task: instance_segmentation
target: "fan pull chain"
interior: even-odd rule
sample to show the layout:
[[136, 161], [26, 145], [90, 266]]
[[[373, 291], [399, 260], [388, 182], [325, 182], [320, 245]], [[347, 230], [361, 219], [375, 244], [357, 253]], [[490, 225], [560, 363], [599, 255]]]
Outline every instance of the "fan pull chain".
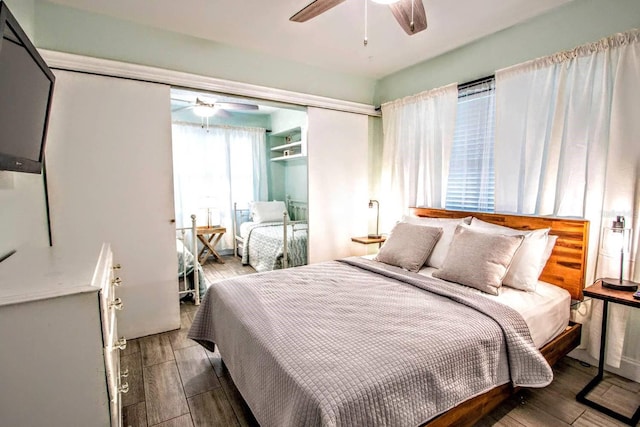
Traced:
[[364, 20], [364, 41], [363, 43], [365, 47], [368, 45], [368, 0], [364, 0], [365, 4], [364, 13], [365, 22]]
[[[201, 128], [206, 130], [207, 134], [209, 131], [209, 117], [201, 117]], [[205, 119], [206, 121], [206, 128], [205, 125]]]

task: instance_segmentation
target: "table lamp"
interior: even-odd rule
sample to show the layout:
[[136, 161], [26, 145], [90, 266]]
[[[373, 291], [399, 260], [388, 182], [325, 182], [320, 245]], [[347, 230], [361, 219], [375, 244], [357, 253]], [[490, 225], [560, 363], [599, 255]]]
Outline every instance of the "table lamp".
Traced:
[[379, 233], [379, 202], [376, 200], [371, 199], [370, 201], [369, 199], [369, 208], [373, 208], [373, 205], [375, 202], [376, 206], [376, 233], [374, 234], [368, 234], [368, 238], [377, 239], [378, 239], [382, 236]]
[[602, 279], [602, 286], [613, 289], [627, 291], [633, 291], [637, 290], [638, 284], [632, 281], [623, 279], [624, 255], [629, 253], [631, 230], [630, 228], [625, 228], [625, 218], [622, 216], [617, 216], [610, 227], [603, 227], [602, 248], [605, 253], [614, 254], [619, 252], [620, 256], [620, 265], [619, 278], [606, 278]]
[[206, 212], [206, 224], [207, 228], [218, 227], [220, 226], [221, 215], [220, 210], [217, 206], [218, 206], [218, 201], [216, 197], [209, 196], [201, 197], [200, 204], [200, 208]]

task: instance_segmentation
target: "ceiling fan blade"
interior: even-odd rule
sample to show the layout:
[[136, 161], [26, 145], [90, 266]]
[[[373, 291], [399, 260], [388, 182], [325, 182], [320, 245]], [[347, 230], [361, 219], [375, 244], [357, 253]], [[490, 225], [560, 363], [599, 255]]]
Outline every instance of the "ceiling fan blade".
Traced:
[[232, 114], [227, 111], [223, 109], [216, 109], [215, 116], [218, 116], [216, 117], [227, 119], [232, 117]]
[[217, 102], [214, 104], [216, 108], [220, 109], [239, 110], [257, 110], [259, 109], [258, 105], [250, 104], [239, 103], [227, 102]]
[[302, 9], [292, 16], [289, 20], [296, 22], [304, 22], [317, 16], [336, 6], [345, 1], [346, 0], [314, 0], [314, 1]]
[[[397, 2], [389, 5], [391, 11], [398, 22], [403, 29], [408, 35], [412, 35], [427, 29], [427, 23], [426, 14], [422, 0], [401, 0]], [[413, 25], [412, 22], [412, 7], [413, 9]]]

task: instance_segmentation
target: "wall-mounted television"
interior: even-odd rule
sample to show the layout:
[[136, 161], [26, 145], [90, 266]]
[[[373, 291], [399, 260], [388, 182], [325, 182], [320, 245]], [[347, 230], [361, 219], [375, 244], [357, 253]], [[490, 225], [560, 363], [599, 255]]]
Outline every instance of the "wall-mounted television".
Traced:
[[41, 173], [44, 159], [44, 150], [55, 77], [24, 32], [4, 2], [0, 0], [0, 32], [3, 36], [0, 40], [0, 170], [7, 170], [34, 173]]

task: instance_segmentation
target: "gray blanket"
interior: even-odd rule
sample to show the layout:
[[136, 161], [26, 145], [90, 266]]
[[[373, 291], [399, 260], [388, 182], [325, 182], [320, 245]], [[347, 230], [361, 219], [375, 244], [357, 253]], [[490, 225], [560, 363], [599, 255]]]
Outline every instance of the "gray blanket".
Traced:
[[527, 326], [519, 314], [508, 307], [468, 292], [461, 286], [407, 272], [384, 264], [357, 258], [351, 258], [290, 269], [239, 277], [212, 284], [195, 318], [188, 336], [210, 349], [217, 345], [236, 385], [262, 426], [411, 426], [421, 424], [466, 400], [510, 380], [515, 385], [542, 387], [552, 382], [552, 370], [532, 343]]
[[[250, 264], [256, 271], [260, 272], [269, 271], [282, 268], [283, 250], [283, 223], [257, 223], [250, 226], [246, 232], [245, 241], [242, 252], [242, 261], [243, 265]], [[306, 224], [297, 224], [295, 225], [288, 225], [287, 231], [288, 253], [288, 267], [295, 267], [307, 264], [307, 233]]]

